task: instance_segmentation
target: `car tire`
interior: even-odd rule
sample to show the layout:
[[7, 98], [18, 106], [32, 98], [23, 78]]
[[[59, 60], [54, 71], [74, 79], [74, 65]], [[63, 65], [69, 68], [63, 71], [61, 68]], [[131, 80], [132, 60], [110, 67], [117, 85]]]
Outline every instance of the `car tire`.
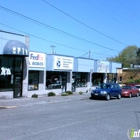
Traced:
[[88, 98], [91, 100], [93, 100], [95, 98], [91, 96], [91, 97]]
[[129, 95], [129, 98], [133, 97], [132, 96], [131, 92]]
[[110, 99], [110, 95], [108, 93], [106, 96], [106, 100], [109, 101]]
[[121, 94], [118, 94], [117, 99], [121, 99]]

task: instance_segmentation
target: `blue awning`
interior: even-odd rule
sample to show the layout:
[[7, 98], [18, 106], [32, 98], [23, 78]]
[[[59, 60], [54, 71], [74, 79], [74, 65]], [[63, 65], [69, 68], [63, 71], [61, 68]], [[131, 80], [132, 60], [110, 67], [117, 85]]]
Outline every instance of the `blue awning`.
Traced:
[[8, 41], [4, 47], [3, 52], [4, 55], [14, 55], [25, 56], [29, 56], [29, 50], [27, 46], [23, 43], [19, 41], [15, 40], [10, 40], [9, 43]]

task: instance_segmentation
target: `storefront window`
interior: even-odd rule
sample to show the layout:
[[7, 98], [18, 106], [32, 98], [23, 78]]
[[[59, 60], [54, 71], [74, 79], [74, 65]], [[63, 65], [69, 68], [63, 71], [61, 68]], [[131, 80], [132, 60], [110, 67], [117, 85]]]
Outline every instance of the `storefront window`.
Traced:
[[14, 58], [12, 57], [6, 57], [0, 56], [0, 91], [9, 91], [13, 90], [13, 83], [14, 75], [13, 70], [14, 62]]
[[29, 78], [28, 85], [28, 90], [38, 90], [39, 78], [39, 72], [37, 71], [29, 71], [29, 76], [28, 80]]
[[99, 85], [99, 84], [103, 83], [104, 79], [104, 73], [92, 73], [92, 85], [95, 86]]
[[47, 74], [46, 83], [46, 89], [61, 89], [62, 87], [62, 89], [66, 87], [66, 76], [65, 72], [47, 72], [46, 76]]
[[88, 73], [83, 73], [85, 72], [81, 73], [83, 72], [79, 73], [81, 72], [77, 73], [74, 72], [72, 78], [72, 86], [77, 87], [86, 87], [87, 85], [87, 81]]

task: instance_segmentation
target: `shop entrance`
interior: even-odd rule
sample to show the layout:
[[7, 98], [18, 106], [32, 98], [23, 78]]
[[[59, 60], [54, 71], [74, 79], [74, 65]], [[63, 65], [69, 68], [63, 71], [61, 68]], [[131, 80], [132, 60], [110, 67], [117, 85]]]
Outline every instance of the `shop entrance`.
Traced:
[[22, 95], [22, 77], [21, 73], [17, 73], [15, 74], [14, 83], [14, 98], [21, 97]]
[[14, 93], [14, 98], [22, 97], [22, 88], [23, 74], [23, 64], [24, 60], [23, 57], [15, 57], [14, 64], [14, 77], [13, 75], [14, 79], [13, 77], [14, 83], [14, 87], [13, 85], [14, 89], [13, 91], [14, 91], [13, 95]]
[[66, 92], [66, 82], [67, 84], [66, 80], [66, 76], [65, 73], [62, 77], [62, 92]]

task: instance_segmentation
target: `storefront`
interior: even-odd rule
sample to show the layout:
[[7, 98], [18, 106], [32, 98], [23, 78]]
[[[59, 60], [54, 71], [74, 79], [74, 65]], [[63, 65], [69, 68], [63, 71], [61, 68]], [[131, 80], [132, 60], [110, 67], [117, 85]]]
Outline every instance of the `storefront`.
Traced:
[[46, 95], [50, 92], [55, 92], [56, 95], [67, 91], [80, 92], [78, 91], [86, 92], [91, 86], [95, 86], [100, 83], [105, 82], [117, 82], [117, 69], [122, 67], [120, 63], [115, 63], [113, 62], [96, 60], [92, 59], [69, 56], [54, 54], [48, 54], [39, 52], [29, 51], [29, 37], [23, 35], [2, 31], [0, 31], [0, 70], [1, 68], [0, 75], [0, 98], [12, 98], [23, 97], [23, 96], [27, 97], [31, 97], [31, 95], [35, 94], [41, 95], [45, 94]]
[[58, 55], [52, 54], [48, 54], [47, 57], [47, 61], [46, 78], [46, 88], [47, 92], [53, 91], [57, 94], [59, 94], [63, 92], [68, 91], [68, 90], [71, 91], [71, 82], [72, 78], [73, 64], [73, 57], [67, 56]]
[[121, 63], [110, 62], [108, 61], [97, 60], [96, 62], [95, 60], [95, 71], [96, 72], [92, 73], [92, 84], [93, 86], [97, 85], [101, 83], [112, 82], [116, 83], [117, 81], [117, 69], [121, 67], [122, 67]]
[[23, 88], [26, 86], [27, 78], [27, 66], [28, 68], [27, 61], [29, 53], [29, 37], [27, 36], [17, 34], [13, 33], [6, 32], [4, 31], [0, 31], [0, 70], [1, 68], [0, 77], [0, 98], [15, 98], [25, 96], [27, 93], [27, 89]]
[[36, 93], [37, 94], [45, 94], [45, 84], [46, 80], [45, 82], [46, 66], [46, 55], [45, 53], [35, 52], [31, 52], [30, 50], [29, 55], [29, 62], [28, 77], [28, 94], [29, 98], [32, 94]]
[[94, 61], [93, 59], [81, 58], [75, 58], [74, 61], [74, 69], [72, 75], [72, 91], [78, 92], [81, 91], [85, 92], [86, 91], [91, 87], [91, 77], [92, 79], [91, 75], [92, 77], [91, 73], [94, 72]]

